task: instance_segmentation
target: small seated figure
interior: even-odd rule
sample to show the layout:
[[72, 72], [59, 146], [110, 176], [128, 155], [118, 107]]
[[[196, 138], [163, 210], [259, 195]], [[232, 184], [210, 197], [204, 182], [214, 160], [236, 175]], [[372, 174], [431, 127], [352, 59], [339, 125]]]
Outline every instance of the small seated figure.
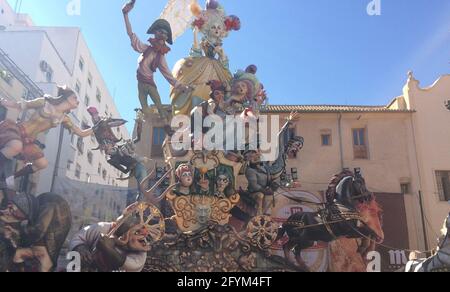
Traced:
[[256, 100], [261, 93], [263, 89], [261, 84], [256, 76], [257, 68], [255, 65], [249, 65], [245, 71], [239, 70], [234, 76], [232, 81], [231, 92], [231, 96], [227, 100], [227, 105], [229, 108], [227, 111], [228, 114], [235, 114], [242, 111], [244, 109], [249, 105], [255, 106]]
[[222, 199], [227, 198], [235, 194], [235, 190], [233, 188], [230, 177], [226, 174], [219, 174], [216, 180], [215, 196]]
[[194, 170], [192, 166], [187, 164], [181, 164], [176, 170], [176, 172], [177, 184], [172, 192], [176, 195], [179, 196], [188, 196], [192, 194], [193, 194], [194, 176]]

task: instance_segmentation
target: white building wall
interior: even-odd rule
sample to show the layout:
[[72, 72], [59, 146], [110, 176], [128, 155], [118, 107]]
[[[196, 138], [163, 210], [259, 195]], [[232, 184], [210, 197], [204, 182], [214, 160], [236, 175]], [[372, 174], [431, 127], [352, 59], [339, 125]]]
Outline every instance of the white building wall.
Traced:
[[[115, 118], [120, 118], [120, 114], [83, 37], [79, 28], [49, 27], [43, 27], [29, 26], [29, 22], [20, 22], [20, 26], [15, 18], [14, 13], [7, 4], [5, 0], [0, 0], [0, 8], [5, 7], [5, 13], [0, 16], [0, 25], [5, 22], [6, 31], [0, 31], [0, 46], [34, 82], [40, 86], [45, 93], [56, 95], [56, 85], [66, 84], [75, 90], [77, 83], [80, 88], [79, 93], [80, 107], [72, 113], [73, 122], [80, 126], [83, 122], [92, 126], [91, 118], [87, 112], [87, 106], [95, 106], [102, 115], [110, 115]], [[77, 137], [72, 137], [66, 129], [63, 140], [58, 175], [77, 180], [86, 181], [102, 185], [115, 185], [127, 188], [128, 182], [117, 180], [121, 174], [106, 162], [105, 155], [97, 151], [91, 151], [98, 145], [94, 138], [88, 137], [84, 139], [84, 150], [82, 154], [77, 148]], [[49, 168], [41, 172], [37, 188], [38, 193], [49, 191], [52, 183], [59, 143], [60, 129], [56, 128], [49, 131], [44, 142], [47, 146], [45, 153], [50, 163]], [[52, 80], [48, 80], [45, 73], [40, 68], [41, 61], [45, 61], [52, 69], [53, 73]], [[124, 126], [114, 130], [118, 137], [129, 140], [129, 134]], [[78, 64], [81, 58], [85, 62], [82, 70]], [[77, 164], [81, 169], [80, 177], [76, 176]], [[101, 101], [96, 100], [97, 91], [101, 93]], [[88, 152], [92, 152], [92, 162], [88, 161]], [[86, 96], [89, 96], [89, 105], [85, 104]], [[91, 78], [91, 86], [87, 80]]]

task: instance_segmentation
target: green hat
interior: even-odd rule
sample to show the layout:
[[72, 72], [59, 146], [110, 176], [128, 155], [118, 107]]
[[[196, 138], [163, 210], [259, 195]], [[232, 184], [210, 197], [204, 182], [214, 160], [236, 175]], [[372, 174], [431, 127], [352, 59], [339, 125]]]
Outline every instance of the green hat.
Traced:
[[160, 29], [163, 29], [167, 31], [168, 33], [168, 37], [167, 44], [168, 42], [171, 46], [173, 44], [172, 31], [170, 23], [167, 20], [163, 19], [157, 19], [152, 25], [147, 32], [147, 34], [155, 34], [156, 31]]

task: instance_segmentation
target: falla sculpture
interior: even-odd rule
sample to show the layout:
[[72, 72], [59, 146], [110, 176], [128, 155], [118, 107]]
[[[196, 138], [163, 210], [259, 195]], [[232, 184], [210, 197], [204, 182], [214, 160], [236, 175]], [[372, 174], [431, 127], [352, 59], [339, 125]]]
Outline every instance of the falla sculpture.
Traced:
[[[301, 256], [301, 250], [311, 246], [311, 242], [323, 239], [334, 240], [337, 235], [358, 238], [358, 231], [374, 239], [360, 247], [362, 254], [374, 249], [373, 241], [382, 242], [382, 231], [372, 226], [380, 226], [378, 216], [366, 217], [375, 199], [365, 187], [364, 178], [357, 172], [335, 177], [330, 184], [330, 189], [335, 196], [316, 213], [298, 214], [284, 224], [272, 219], [272, 211], [279, 202], [278, 198], [289, 193], [284, 178], [289, 158], [301, 153], [305, 140], [292, 129], [302, 119], [298, 113], [292, 112], [273, 134], [276, 153], [270, 160], [264, 159], [260, 127], [264, 120], [264, 111], [268, 102], [267, 87], [258, 79], [258, 66], [245, 64], [232, 74], [226, 48], [226, 39], [243, 26], [239, 17], [227, 14], [223, 6], [216, 0], [208, 0], [203, 9], [196, 0], [191, 1], [189, 6], [170, 0], [161, 18], [152, 24], [147, 33], [154, 36], [147, 42], [142, 42], [132, 28], [130, 14], [141, 10], [141, 1], [131, 0], [122, 7], [126, 30], [133, 50], [139, 53], [137, 83], [141, 107], [138, 111], [136, 140], [122, 141], [111, 132], [111, 127], [122, 126], [126, 121], [103, 117], [92, 106], [88, 111], [92, 118], [93, 129], [81, 130], [72, 125], [65, 114], [78, 106], [76, 95], [68, 89], [62, 89], [57, 100], [48, 97], [29, 103], [12, 103], [2, 99], [2, 105], [19, 109], [34, 108], [37, 112], [30, 122], [19, 124], [8, 121], [0, 124], [0, 160], [2, 164], [19, 154], [34, 165], [28, 171], [46, 168], [40, 149], [35, 142], [37, 134], [61, 123], [82, 137], [94, 134], [99, 145], [98, 149], [108, 155], [108, 163], [137, 180], [140, 192], [135, 201], [117, 220], [85, 226], [72, 238], [67, 238], [69, 250], [81, 255], [82, 271], [173, 272], [276, 272], [309, 270]], [[11, 191], [4, 177], [0, 182], [0, 269], [10, 271], [22, 268], [24, 263], [35, 259], [41, 270], [50, 271], [55, 269], [55, 250], [41, 258], [36, 243], [22, 245], [32, 237], [19, 227], [25, 218], [39, 218], [53, 208], [65, 208], [66, 204], [55, 194], [38, 196], [43, 202], [37, 213], [24, 212], [23, 198], [32, 197]], [[136, 153], [135, 146], [139, 145], [145, 117], [152, 113], [148, 101], [150, 95], [164, 124], [167, 135], [163, 145], [166, 172], [159, 176], [155, 170], [148, 172], [145, 166], [150, 162]], [[190, 28], [193, 33], [193, 44], [186, 56], [177, 62], [171, 72], [166, 57], [177, 36]], [[208, 149], [203, 143], [215, 126], [205, 123], [209, 119], [214, 119], [225, 126], [221, 131], [225, 138], [216, 148]], [[162, 106], [161, 93], [153, 79], [158, 70], [171, 86], [169, 96], [172, 108], [172, 115]], [[234, 134], [229, 135], [228, 116], [243, 123], [244, 133], [240, 144], [232, 143], [233, 147], [225, 147], [229, 139], [239, 140]], [[189, 129], [172, 129], [171, 118], [184, 117], [191, 124]], [[187, 140], [188, 149], [175, 149], [175, 136], [181, 132]], [[285, 247], [285, 256], [276, 256], [271, 248], [278, 240]], [[53, 231], [62, 238], [67, 230], [35, 230], [41, 237]], [[347, 220], [356, 229], [346, 228]], [[254, 139], [250, 133], [256, 132], [258, 138]], [[313, 227], [306, 218], [314, 219]]]

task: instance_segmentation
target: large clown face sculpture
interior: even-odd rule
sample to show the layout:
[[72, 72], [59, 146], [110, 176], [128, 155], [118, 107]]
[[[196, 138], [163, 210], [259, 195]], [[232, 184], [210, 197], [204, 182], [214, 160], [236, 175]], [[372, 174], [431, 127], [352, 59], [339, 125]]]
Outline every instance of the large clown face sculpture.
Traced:
[[139, 252], [149, 252], [151, 249], [151, 242], [148, 240], [149, 232], [146, 228], [140, 225], [137, 225], [130, 229], [128, 236], [129, 238], [127, 246], [128, 250]]

